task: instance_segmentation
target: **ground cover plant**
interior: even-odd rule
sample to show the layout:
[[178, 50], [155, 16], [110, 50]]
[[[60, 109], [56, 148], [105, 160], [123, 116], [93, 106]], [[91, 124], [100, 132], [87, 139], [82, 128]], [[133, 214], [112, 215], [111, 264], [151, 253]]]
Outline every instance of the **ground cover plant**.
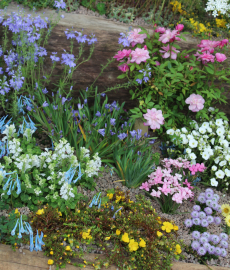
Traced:
[[[189, 249], [177, 238], [179, 227], [171, 220], [160, 217], [143, 195], [138, 197], [136, 202], [130, 201], [129, 189], [126, 194], [119, 190], [107, 190], [107, 196], [101, 198], [101, 190], [97, 191], [92, 200], [78, 191], [82, 187], [91, 191], [96, 188], [99, 172], [104, 170], [102, 163], [114, 168], [124, 185], [130, 189], [144, 189], [159, 200], [162, 212], [173, 214], [184, 201], [192, 198], [196, 183], [202, 177], [201, 184], [210, 181], [210, 163], [202, 160], [188, 158], [180, 137], [181, 133], [188, 134], [190, 120], [196, 117], [195, 134], [191, 128], [190, 132], [194, 137], [199, 133], [205, 136], [200, 129], [209, 132], [215, 139], [213, 144], [219, 143], [223, 149], [217, 148], [224, 155], [228, 154], [227, 133], [228, 123], [223, 114], [218, 112], [213, 119], [209, 108], [213, 100], [225, 102], [226, 97], [222, 94], [223, 90], [213, 86], [214, 76], [219, 76], [228, 83], [229, 70], [218, 70], [218, 65], [227, 59], [221, 50], [213, 56], [214, 49], [226, 50], [229, 40], [216, 41], [204, 40], [199, 44], [201, 50], [191, 56], [185, 51], [179, 55], [174, 41], [183, 38], [181, 32], [184, 26], [179, 24], [168, 29], [154, 25], [155, 35], [151, 40], [145, 29], [134, 29], [126, 35], [122, 33], [118, 42], [121, 46], [120, 51], [102, 70], [116, 59], [121, 62], [118, 67], [123, 73], [119, 78], [126, 76], [131, 78], [125, 86], [135, 85], [151, 92], [140, 97], [140, 108], [128, 115], [123, 111], [124, 102], [121, 106], [115, 101], [109, 105], [106, 93], [97, 93], [97, 88], [93, 89], [94, 83], [81, 93], [81, 99], [73, 101], [72, 94], [72, 75], [79, 65], [90, 58], [97, 38], [93, 34], [90, 38], [73, 30], [64, 32], [70, 41], [70, 52], [64, 52], [60, 58], [55, 51], [49, 56], [53, 62], [52, 71], [59, 60], [63, 65], [63, 76], [52, 90], [46, 88], [46, 83], [52, 74], [43, 74], [42, 65], [48, 56], [44, 46], [54, 25], [48, 18], [35, 17], [13, 14], [7, 18], [0, 17], [0, 22], [5, 26], [3, 43], [1, 48], [0, 95], [4, 115], [0, 120], [0, 208], [8, 210], [6, 216], [0, 218], [0, 243], [11, 244], [18, 249], [20, 243], [28, 244], [31, 251], [44, 251], [49, 258], [48, 265], [56, 264], [57, 269], [69, 263], [77, 265], [73, 258], [81, 258], [83, 254], [82, 244], [97, 245], [106, 254], [106, 259], [99, 260], [93, 265], [96, 270], [114, 263], [121, 269], [171, 269], [172, 260], [183, 258], [182, 251]], [[227, 238], [229, 231], [229, 205], [218, 205], [218, 195], [208, 188], [205, 193], [200, 194], [192, 212], [192, 219], [184, 222], [191, 228], [193, 236], [198, 237], [200, 232], [204, 234], [208, 223], [221, 224], [221, 218], [214, 215], [221, 212], [225, 219], [222, 235], [210, 236], [209, 247], [205, 242], [193, 244], [189, 250], [197, 255], [200, 263], [221, 256], [226, 256]], [[151, 146], [156, 138], [145, 135], [141, 138], [141, 130], [132, 130], [135, 117], [143, 117], [146, 126], [163, 134], [168, 129], [166, 139], [173, 133], [172, 144], [162, 145], [162, 149], [170, 147], [168, 153], [172, 159], [165, 159], [159, 164], [159, 153], [151, 153]], [[38, 127], [50, 142], [50, 146], [43, 148], [37, 142], [35, 136]], [[78, 64], [85, 41], [91, 46], [89, 58]], [[28, 206], [32, 211], [29, 216], [22, 215], [15, 207]], [[55, 1], [54, 6], [58, 11], [67, 7], [65, 1]], [[79, 57], [75, 57], [72, 50], [76, 39], [80, 45]], [[89, 107], [87, 100], [92, 92], [95, 100], [93, 107]], [[205, 77], [211, 84], [192, 84], [197, 80], [203, 81]], [[227, 178], [219, 182], [222, 187], [227, 187]], [[222, 167], [228, 175], [227, 161]], [[212, 123], [208, 126], [203, 124], [205, 118]], [[185, 90], [181, 80], [189, 85]], [[186, 161], [178, 156], [186, 154]], [[122, 46], [135, 49], [122, 50]], [[172, 95], [167, 96], [168, 90], [172, 91]], [[78, 266], [89, 263], [82, 261]], [[156, 73], [163, 74], [157, 79]], [[24, 21], [20, 26], [17, 21]], [[165, 93], [165, 86], [169, 86]], [[150, 100], [156, 96], [157, 100]]]

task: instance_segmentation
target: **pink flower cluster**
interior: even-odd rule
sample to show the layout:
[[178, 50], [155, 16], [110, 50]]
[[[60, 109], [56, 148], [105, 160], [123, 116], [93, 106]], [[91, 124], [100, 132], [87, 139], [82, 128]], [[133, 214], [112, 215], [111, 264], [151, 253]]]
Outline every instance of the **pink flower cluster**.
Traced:
[[166, 159], [162, 160], [164, 169], [158, 166], [156, 171], [147, 176], [151, 179], [141, 185], [139, 189], [143, 189], [147, 191], [151, 191], [150, 195], [160, 198], [162, 194], [172, 197], [172, 201], [174, 201], [181, 204], [183, 201], [193, 197], [194, 193], [191, 191], [193, 188], [189, 182], [187, 178], [191, 178], [189, 171], [196, 172], [203, 172], [205, 169], [204, 164], [199, 164], [195, 166], [191, 166], [189, 161], [185, 159], [179, 158], [174, 160], [172, 159]]
[[144, 117], [147, 121], [147, 123], [142, 123], [146, 126], [150, 126], [150, 128], [154, 130], [156, 129], [160, 129], [160, 125], [164, 124], [164, 118], [162, 114], [162, 111], [154, 108], [150, 109], [152, 110], [147, 109], [147, 113], [142, 115], [144, 116]]
[[198, 172], [203, 172], [206, 168], [203, 163], [199, 164], [198, 162], [197, 164], [195, 164], [190, 167], [189, 166], [189, 170], [190, 170], [192, 175], [194, 175]]
[[189, 108], [192, 112], [197, 112], [203, 109], [204, 107], [205, 100], [204, 99], [201, 95], [197, 94], [191, 94], [185, 101], [185, 103], [190, 105]]
[[[193, 55], [196, 56], [198, 61], [202, 61], [202, 62], [205, 66], [208, 62], [212, 62], [212, 64], [215, 60], [218, 62], [222, 62], [226, 60], [227, 58], [225, 54], [220, 53], [216, 53], [215, 56], [211, 53], [214, 53], [215, 48], [219, 48], [222, 49], [225, 45], [229, 44], [228, 39], [224, 39], [221, 41], [216, 41], [206, 40], [202, 40], [200, 44], [196, 45], [201, 49], [197, 51], [197, 53]], [[200, 54], [201, 53], [203, 54]]]

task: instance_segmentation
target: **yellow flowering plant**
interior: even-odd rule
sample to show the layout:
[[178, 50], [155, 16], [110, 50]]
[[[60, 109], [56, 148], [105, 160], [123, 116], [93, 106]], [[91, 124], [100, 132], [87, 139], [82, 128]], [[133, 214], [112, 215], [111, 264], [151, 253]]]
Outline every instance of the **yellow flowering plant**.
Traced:
[[224, 218], [225, 224], [225, 226], [223, 228], [225, 233], [226, 232], [229, 236], [230, 234], [230, 204], [225, 204], [221, 205], [222, 214]]
[[[45, 244], [44, 249], [46, 255], [51, 257], [53, 264], [62, 265], [67, 263], [71, 263], [72, 258], [82, 258], [83, 254], [82, 244], [87, 244], [87, 250], [92, 249], [91, 245], [97, 245], [103, 252], [106, 256], [106, 259], [95, 260], [94, 269], [99, 269], [103, 266], [108, 266], [114, 263], [118, 267], [122, 268], [125, 263], [132, 268], [152, 270], [157, 269], [163, 269], [170, 270], [170, 264], [173, 259], [178, 259], [184, 247], [182, 242], [177, 240], [177, 232], [178, 228], [173, 222], [164, 218], [160, 218], [152, 207], [149, 201], [146, 200], [144, 196], [137, 196], [136, 202], [130, 200], [129, 191], [125, 193], [117, 188], [114, 190], [108, 190], [104, 200], [99, 207], [94, 205], [88, 208], [90, 201], [85, 201], [79, 202], [76, 206], [76, 212], [68, 208], [60, 217], [58, 209], [55, 212], [51, 206], [44, 208], [44, 215], [37, 215], [36, 212], [32, 213], [30, 218], [34, 220], [33, 225], [34, 232], [39, 228], [43, 228], [43, 233], [48, 236], [44, 239]], [[77, 247], [77, 251], [72, 248]]]

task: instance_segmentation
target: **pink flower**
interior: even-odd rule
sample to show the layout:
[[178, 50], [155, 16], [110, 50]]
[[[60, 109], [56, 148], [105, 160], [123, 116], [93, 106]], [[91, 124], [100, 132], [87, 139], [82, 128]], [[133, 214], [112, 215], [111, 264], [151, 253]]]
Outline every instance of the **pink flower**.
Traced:
[[213, 53], [215, 48], [220, 45], [220, 41], [203, 40], [202, 40], [200, 44], [198, 45], [197, 46], [203, 49], [201, 49], [202, 52], [206, 51], [210, 53]]
[[216, 56], [216, 60], [219, 62], [222, 62], [226, 60], [227, 58], [225, 54], [217, 53], [214, 55]]
[[137, 34], [143, 30], [139, 28], [140, 29], [134, 29], [133, 31], [129, 32], [128, 36], [128, 40], [132, 43], [131, 44], [133, 48], [137, 43], [141, 44], [145, 41], [143, 40], [148, 36], [145, 34]]
[[145, 45], [144, 44], [144, 49], [147, 50], [147, 46]]
[[170, 42], [172, 42], [176, 40], [180, 41], [181, 39], [175, 36], [178, 35], [178, 31], [176, 30], [171, 31], [170, 29], [167, 29], [164, 34], [163, 33], [159, 39], [159, 41], [160, 41], [165, 44], [165, 43]]
[[127, 64], [125, 63], [123, 64], [119, 66], [118, 65], [118, 69], [122, 71], [123, 72], [125, 72], [129, 70], [129, 68]]
[[220, 42], [219, 46], [222, 50], [222, 46], [223, 47], [228, 43], [228, 39], [224, 39], [221, 41]]
[[158, 66], [161, 65], [159, 61], [155, 61], [156, 64], [154, 65]]
[[210, 62], [214, 62], [214, 57], [215, 59], [214, 55], [213, 55], [209, 53], [202, 53], [204, 54], [200, 55], [200, 57], [204, 63]]
[[186, 178], [185, 182], [182, 183], [188, 186], [187, 187], [190, 189], [192, 189], [195, 188], [191, 186], [191, 185], [187, 180]]
[[197, 162], [196, 167], [197, 165], [197, 169], [199, 172], [203, 172], [206, 168], [204, 164], [205, 163], [198, 164]]
[[132, 57], [131, 62], [137, 62], [135, 63], [140, 64], [142, 62], [146, 62], [146, 60], [150, 58], [149, 53], [149, 51], [144, 49], [145, 48], [139, 49], [141, 48], [136, 48], [134, 52], [133, 50], [131, 54]]
[[148, 122], [143, 124], [146, 126], [150, 126], [151, 129], [155, 130], [160, 128], [160, 125], [164, 124], [164, 118], [161, 110], [157, 110], [154, 108], [150, 109], [152, 110], [147, 109], [147, 113], [142, 115], [144, 116], [144, 117], [147, 121]]
[[182, 31], [184, 27], [184, 25], [182, 24], [178, 24], [175, 29], [179, 31]]
[[192, 65], [189, 69], [191, 72], [193, 69]]
[[129, 50], [123, 49], [122, 51], [118, 51], [118, 52], [119, 53], [112, 58], [116, 58], [118, 61], [124, 58], [124, 57], [128, 57], [132, 51], [130, 48]]
[[150, 194], [151, 196], [160, 198], [161, 193], [158, 189], [158, 191], [155, 191], [154, 188]]
[[160, 191], [166, 195], [169, 195], [167, 194], [171, 192], [171, 191], [170, 187], [169, 189], [166, 183], [164, 183], [162, 188], [160, 187], [157, 189], [162, 190]]
[[171, 56], [172, 57], [170, 58], [175, 60], [177, 57], [177, 53], [181, 52], [177, 50], [176, 49], [176, 48], [172, 46], [171, 48], [171, 52], [170, 49], [170, 48], [169, 44], [165, 47], [160, 47], [165, 51], [159, 50], [159, 52], [164, 53], [162, 56], [162, 58], [167, 58]]
[[158, 32], [162, 34], [165, 33], [166, 29], [163, 27], [159, 27], [154, 31], [157, 32]]
[[186, 104], [190, 104], [189, 109], [190, 110], [193, 112], [197, 112], [204, 108], [204, 105], [205, 101], [203, 97], [201, 95], [197, 94], [191, 94], [185, 101]]
[[141, 188], [139, 189], [146, 189], [144, 190], [149, 191], [149, 186], [148, 182], [146, 182], [141, 184], [143, 185], [139, 187]]
[[187, 55], [183, 57], [187, 59], [188, 57], [189, 59], [189, 55]]
[[190, 170], [192, 175], [195, 175], [197, 171], [197, 166], [196, 165], [192, 165], [189, 169]]
[[177, 203], [182, 203], [183, 198], [181, 192], [177, 193], [176, 193], [172, 196], [172, 200], [176, 202]]

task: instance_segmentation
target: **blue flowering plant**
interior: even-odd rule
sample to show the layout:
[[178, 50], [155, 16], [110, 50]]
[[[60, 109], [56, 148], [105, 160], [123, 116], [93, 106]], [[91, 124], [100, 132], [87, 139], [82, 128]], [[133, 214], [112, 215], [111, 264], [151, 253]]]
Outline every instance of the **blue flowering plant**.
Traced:
[[184, 221], [185, 226], [189, 228], [193, 239], [189, 249], [191, 253], [199, 254], [199, 260], [201, 264], [208, 260], [214, 259], [218, 259], [219, 256], [223, 257], [227, 257], [228, 241], [228, 235], [224, 233], [219, 233], [221, 235], [211, 234], [206, 230], [210, 224], [220, 225], [222, 220], [218, 213], [222, 213], [221, 207], [218, 203], [220, 198], [218, 194], [215, 194], [211, 188], [207, 188], [204, 192], [200, 193], [191, 213], [191, 218]]

